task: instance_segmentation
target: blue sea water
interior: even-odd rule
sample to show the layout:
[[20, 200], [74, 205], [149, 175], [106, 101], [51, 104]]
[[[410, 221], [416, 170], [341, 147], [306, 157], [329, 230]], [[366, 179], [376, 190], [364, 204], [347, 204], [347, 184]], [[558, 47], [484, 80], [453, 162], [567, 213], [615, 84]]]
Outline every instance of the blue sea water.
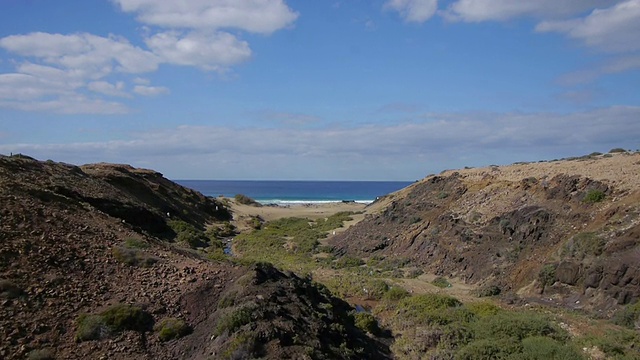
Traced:
[[370, 203], [379, 197], [401, 189], [411, 184], [413, 182], [383, 181], [258, 181], [242, 180], [238, 181], [224, 180], [174, 180], [179, 184], [198, 191], [207, 196], [216, 197], [222, 195], [228, 197], [232, 197], [238, 194], [246, 195], [263, 204], [326, 203], [330, 202], [353, 201], [364, 203]]

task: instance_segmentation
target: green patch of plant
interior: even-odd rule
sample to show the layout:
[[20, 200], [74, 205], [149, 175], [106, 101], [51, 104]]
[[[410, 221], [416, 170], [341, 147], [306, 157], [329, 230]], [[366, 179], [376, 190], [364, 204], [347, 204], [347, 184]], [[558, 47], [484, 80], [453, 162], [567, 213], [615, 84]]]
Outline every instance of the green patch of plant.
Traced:
[[612, 323], [628, 328], [633, 329], [640, 328], [640, 301], [633, 304], [627, 305], [623, 308], [617, 311], [612, 318]]
[[442, 277], [437, 277], [430, 283], [433, 285], [440, 288], [446, 288], [451, 287], [451, 285], [449, 281], [446, 278]]
[[168, 341], [173, 339], [177, 339], [185, 336], [191, 333], [192, 329], [182, 320], [177, 318], [173, 318], [169, 317], [163, 319], [154, 326], [154, 330], [158, 332], [159, 339], [162, 341]]
[[120, 246], [115, 246], [112, 250], [112, 254], [116, 260], [130, 266], [134, 266], [149, 267], [153, 266], [158, 260], [157, 258], [135, 248], [131, 248]]
[[466, 304], [465, 303], [465, 307], [471, 311], [478, 318], [483, 318], [496, 315], [502, 311], [499, 307], [492, 303], [487, 301], [483, 301], [481, 302], [474, 302]]
[[335, 261], [334, 266], [334, 268], [339, 269], [345, 268], [358, 267], [363, 265], [366, 263], [361, 259], [348, 256], [343, 256]]
[[209, 246], [209, 239], [204, 232], [198, 229], [193, 225], [182, 220], [174, 219], [167, 222], [167, 223], [171, 229], [175, 232], [176, 236], [174, 241], [184, 244], [192, 248], [205, 247]]
[[545, 336], [561, 342], [568, 340], [568, 334], [563, 330], [554, 324], [547, 318], [539, 314], [532, 312], [510, 312], [505, 311], [497, 313], [493, 316], [479, 318], [474, 325], [477, 339], [514, 339], [520, 341], [528, 337], [535, 336]]
[[595, 233], [591, 232], [586, 232], [577, 234], [567, 242], [563, 249], [563, 255], [575, 257], [581, 260], [588, 256], [598, 256], [602, 254], [606, 245], [606, 241]]
[[236, 331], [243, 326], [250, 323], [252, 320], [252, 314], [255, 307], [251, 304], [245, 305], [235, 308], [230, 311], [226, 312], [223, 316], [220, 317], [217, 323], [214, 334], [217, 336], [221, 335], [226, 332], [231, 333]]
[[481, 297], [487, 297], [496, 296], [500, 294], [501, 293], [501, 289], [499, 286], [495, 285], [486, 285], [488, 286], [483, 286], [479, 288], [475, 291], [476, 296]]
[[609, 151], [610, 155], [612, 153], [626, 153], [627, 151], [626, 149], [622, 148], [614, 148]]
[[354, 314], [354, 321], [356, 326], [363, 331], [376, 335], [381, 332], [377, 319], [371, 314], [366, 312], [359, 312]]
[[153, 317], [141, 308], [136, 306], [123, 304], [117, 304], [110, 307], [98, 314], [81, 314], [76, 321], [77, 325], [76, 337], [77, 341], [96, 340], [109, 336], [110, 334], [126, 330], [130, 330], [142, 332], [150, 330], [153, 326]]
[[538, 280], [543, 288], [556, 282], [556, 269], [557, 265], [555, 264], [545, 264], [542, 268], [538, 275]]
[[327, 218], [314, 221], [304, 218], [284, 218], [264, 223], [261, 228], [238, 236], [234, 240], [234, 245], [244, 260], [258, 262], [262, 261], [271, 263], [280, 268], [301, 273], [308, 273], [318, 266], [319, 260], [312, 256], [318, 252], [319, 240], [325, 238], [330, 230], [342, 226], [343, 222], [350, 218], [350, 213], [341, 212]]
[[384, 294], [382, 298], [384, 300], [392, 302], [396, 302], [410, 296], [409, 292], [403, 288], [398, 286], [391, 286]]
[[240, 204], [245, 205], [253, 206], [257, 207], [261, 207], [262, 205], [250, 197], [243, 194], [236, 194], [234, 197], [235, 201]]
[[131, 238], [126, 238], [124, 242], [124, 246], [131, 249], [145, 249], [150, 247], [150, 245], [146, 242], [140, 239], [129, 237]]
[[31, 351], [27, 354], [27, 359], [30, 360], [51, 360], [55, 359], [54, 351], [53, 350], [48, 348], [43, 348], [45, 349], [35, 349]]
[[603, 191], [599, 190], [589, 190], [586, 194], [583, 199], [583, 202], [589, 204], [598, 203], [604, 200], [606, 196], [606, 195]]

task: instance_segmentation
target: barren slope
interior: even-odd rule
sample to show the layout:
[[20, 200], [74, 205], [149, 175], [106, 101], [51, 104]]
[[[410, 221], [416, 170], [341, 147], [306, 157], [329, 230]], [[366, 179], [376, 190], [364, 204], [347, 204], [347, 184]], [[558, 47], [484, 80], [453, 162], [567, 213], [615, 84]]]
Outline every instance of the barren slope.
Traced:
[[[309, 281], [264, 265], [247, 267], [207, 260], [198, 252], [172, 242], [176, 234], [168, 224], [169, 220], [181, 220], [200, 230], [207, 224], [228, 220], [231, 214], [222, 204], [171, 182], [157, 172], [120, 165], [101, 164], [79, 167], [51, 162], [40, 162], [24, 156], [0, 157], [0, 336], [0, 359], [45, 358], [76, 359], [165, 359], [188, 358], [201, 359], [296, 358], [387, 358], [388, 347], [354, 327], [349, 306]], [[179, 339], [161, 341], [162, 332], [157, 326], [167, 320], [174, 324], [186, 324], [187, 335]]]
[[568, 160], [446, 171], [437, 176], [431, 176], [397, 193], [390, 195], [374, 206], [366, 219], [330, 240], [340, 253], [366, 257], [374, 255], [406, 258], [431, 273], [478, 285], [496, 284], [506, 291], [556, 304], [592, 310], [605, 310], [640, 298], [640, 195], [640, 154], [622, 153]]

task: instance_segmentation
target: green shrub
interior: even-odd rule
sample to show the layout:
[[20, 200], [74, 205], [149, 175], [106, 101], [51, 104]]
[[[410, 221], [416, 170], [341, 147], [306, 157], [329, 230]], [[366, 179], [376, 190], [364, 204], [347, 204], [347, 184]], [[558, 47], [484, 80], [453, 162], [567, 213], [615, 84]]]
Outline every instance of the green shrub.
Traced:
[[583, 202], [590, 204], [596, 203], [600, 202], [604, 200], [606, 196], [604, 192], [600, 190], [589, 190], [583, 199]]
[[240, 204], [254, 206], [259, 207], [263, 206], [262, 205], [253, 199], [243, 194], [236, 194], [234, 197], [235, 201]]
[[472, 320], [474, 316], [470, 311], [462, 307], [462, 303], [458, 300], [449, 296], [437, 294], [422, 294], [405, 298], [398, 302], [396, 314], [398, 317], [410, 323], [433, 325], [445, 325], [454, 322], [468, 322]]
[[103, 320], [102, 316], [98, 315], [81, 314], [76, 321], [77, 323], [76, 338], [78, 341], [97, 340], [107, 337], [110, 333], [110, 330]]
[[517, 356], [518, 359], [529, 360], [580, 360], [584, 358], [578, 350], [570, 346], [559, 343], [559, 342], [547, 337], [537, 336], [522, 339], [522, 353]]
[[518, 359], [516, 358], [511, 358], [510, 355], [520, 353], [522, 348], [521, 344], [508, 339], [501, 339], [497, 340], [489, 339], [483, 339], [474, 341], [463, 347], [456, 353], [455, 358], [457, 360], [497, 360]]
[[481, 297], [487, 297], [496, 296], [500, 294], [501, 292], [501, 288], [495, 285], [489, 285], [478, 288], [475, 292], [476, 296]]
[[131, 330], [143, 332], [151, 329], [153, 325], [153, 320], [152, 316], [141, 308], [133, 305], [123, 304], [116, 304], [107, 309], [100, 314], [105, 324], [111, 329], [115, 331]]
[[556, 280], [556, 269], [557, 265], [553, 264], [545, 264], [541, 270], [538, 275], [538, 280], [543, 288], [547, 286], [548, 285], [552, 285]]
[[337, 269], [355, 267], [361, 266], [365, 264], [366, 263], [362, 260], [363, 259], [346, 256], [344, 256], [340, 258], [335, 262], [335, 268]]
[[187, 335], [192, 331], [191, 327], [186, 324], [183, 320], [175, 318], [163, 318], [153, 329], [158, 332], [158, 335], [161, 341], [168, 341], [174, 339], [180, 338]]
[[27, 359], [30, 360], [51, 360], [55, 359], [54, 352], [52, 349], [46, 348], [44, 349], [37, 349], [30, 351], [27, 355]]
[[609, 153], [623, 153], [628, 152], [623, 148], [614, 148], [610, 150]]
[[564, 341], [568, 338], [566, 332], [554, 325], [546, 318], [539, 314], [528, 312], [517, 312], [503, 311], [491, 316], [480, 318], [474, 324], [476, 337], [480, 339], [514, 339], [519, 341], [528, 337], [535, 336], [544, 336], [552, 338], [559, 341]]
[[112, 254], [117, 261], [121, 262], [130, 266], [134, 266], [151, 267], [159, 260], [155, 257], [151, 256], [140, 250], [124, 247], [119, 246], [115, 246], [112, 250]]
[[128, 330], [143, 332], [151, 329], [153, 325], [153, 317], [148, 313], [142, 309], [136, 306], [123, 304], [115, 304], [99, 314], [81, 314], [77, 320], [76, 340], [80, 341], [93, 340], [98, 340], [108, 336], [113, 333]]
[[398, 301], [410, 296], [409, 292], [403, 288], [398, 286], [394, 286], [389, 288], [387, 292], [384, 293], [383, 298], [384, 300], [393, 301]]
[[227, 313], [220, 318], [216, 326], [215, 333], [218, 336], [222, 334], [226, 331], [230, 333], [234, 332], [244, 325], [250, 323], [252, 319], [252, 313], [254, 309], [252, 305], [246, 305], [235, 309]]
[[376, 319], [372, 314], [364, 312], [354, 313], [354, 319], [356, 327], [366, 332], [376, 335], [380, 333], [380, 329], [378, 323]]
[[564, 255], [569, 255], [583, 260], [586, 256], [600, 256], [604, 250], [606, 243], [606, 241], [592, 232], [578, 233], [565, 245], [564, 251]]
[[431, 284], [440, 288], [446, 288], [451, 287], [451, 284], [443, 277], [436, 277], [431, 283]]
[[499, 307], [492, 303], [487, 301], [477, 302], [469, 303], [464, 306], [468, 309], [479, 318], [482, 318], [496, 315], [503, 310], [499, 308]]
[[136, 238], [126, 238], [124, 244], [125, 247], [132, 249], [144, 249], [149, 248], [149, 244], [146, 242], [140, 239]]
[[633, 304], [628, 305], [621, 309], [616, 312], [612, 318], [612, 322], [618, 325], [626, 327], [631, 329], [635, 329], [640, 326], [640, 301]]

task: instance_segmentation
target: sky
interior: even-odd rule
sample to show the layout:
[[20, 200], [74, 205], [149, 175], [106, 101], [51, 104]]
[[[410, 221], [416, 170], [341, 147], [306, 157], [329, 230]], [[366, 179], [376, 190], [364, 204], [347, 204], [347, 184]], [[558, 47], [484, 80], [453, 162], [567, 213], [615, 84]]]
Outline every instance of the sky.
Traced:
[[123, 163], [156, 170], [173, 179], [338, 180], [417, 180], [446, 169], [505, 164], [522, 161], [551, 160], [619, 148], [640, 149], [640, 0], [186, 0], [0, 0], [0, 154], [22, 153], [39, 159], [78, 164], [101, 162]]

